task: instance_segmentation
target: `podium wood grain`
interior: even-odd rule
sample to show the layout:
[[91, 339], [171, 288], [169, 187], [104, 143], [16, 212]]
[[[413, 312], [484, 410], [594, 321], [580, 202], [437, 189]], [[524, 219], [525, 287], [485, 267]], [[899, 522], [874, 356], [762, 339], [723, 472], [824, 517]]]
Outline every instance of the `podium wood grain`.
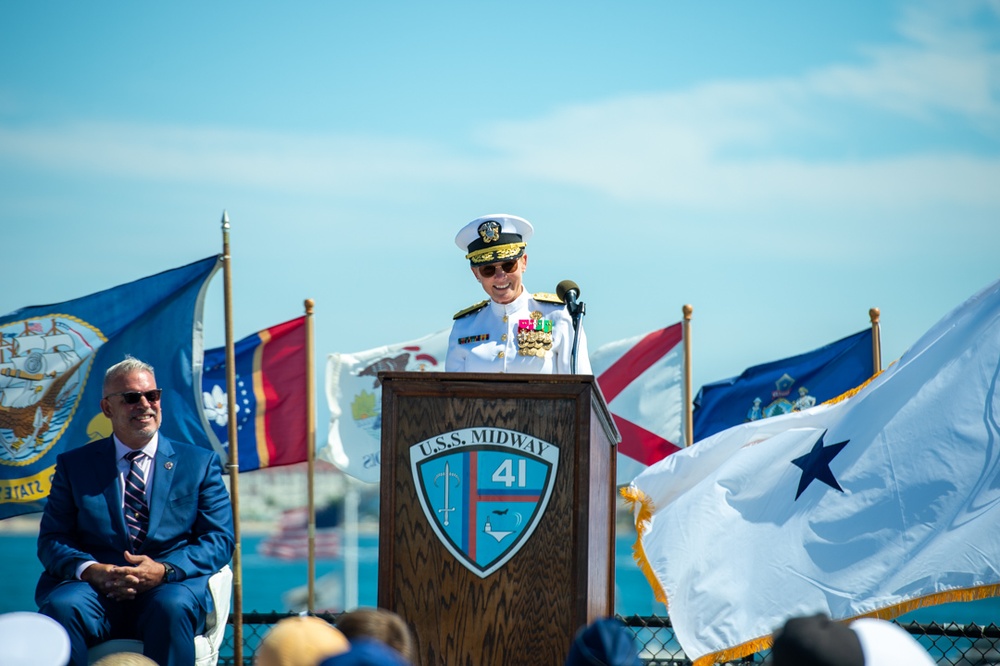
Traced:
[[[378, 604], [401, 615], [415, 631], [418, 663], [479, 666], [493, 664], [562, 664], [575, 631], [594, 619], [614, 614], [614, 513], [615, 445], [618, 435], [593, 376], [483, 375], [460, 373], [393, 373], [380, 373], [383, 388]], [[550, 500], [535, 530], [515, 555], [498, 570], [482, 579], [464, 566], [442, 544], [422, 511], [411, 469], [410, 446], [446, 432], [475, 427], [495, 427], [525, 433], [559, 448], [558, 468]]]

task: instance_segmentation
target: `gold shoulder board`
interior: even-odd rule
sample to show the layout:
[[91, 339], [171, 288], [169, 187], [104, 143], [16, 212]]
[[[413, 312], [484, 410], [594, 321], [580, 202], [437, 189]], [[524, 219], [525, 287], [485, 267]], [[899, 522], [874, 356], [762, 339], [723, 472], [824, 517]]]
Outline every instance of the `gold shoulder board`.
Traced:
[[565, 302], [556, 295], [556, 294], [544, 292], [533, 293], [534, 300], [542, 302], [557, 304], [562, 304]]
[[474, 305], [460, 311], [453, 316], [453, 319], [457, 320], [458, 319], [474, 313], [480, 310], [488, 304], [490, 300], [484, 300]]

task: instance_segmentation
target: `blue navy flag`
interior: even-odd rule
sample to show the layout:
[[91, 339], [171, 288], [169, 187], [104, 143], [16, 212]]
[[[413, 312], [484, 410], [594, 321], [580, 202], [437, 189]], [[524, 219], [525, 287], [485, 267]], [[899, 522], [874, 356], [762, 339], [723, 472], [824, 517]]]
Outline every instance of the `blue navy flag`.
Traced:
[[110, 435], [112, 426], [100, 409], [104, 370], [130, 355], [154, 366], [164, 405], [161, 431], [170, 438], [210, 447], [201, 421], [202, 312], [207, 285], [219, 264], [216, 256], [67, 302], [26, 307], [0, 317], [0, 519], [43, 510], [58, 453]]
[[868, 380], [873, 374], [872, 330], [869, 328], [818, 349], [796, 356], [748, 368], [740, 376], [704, 385], [694, 400], [693, 423], [693, 435], [696, 442], [738, 424], [805, 409], [836, 397]]

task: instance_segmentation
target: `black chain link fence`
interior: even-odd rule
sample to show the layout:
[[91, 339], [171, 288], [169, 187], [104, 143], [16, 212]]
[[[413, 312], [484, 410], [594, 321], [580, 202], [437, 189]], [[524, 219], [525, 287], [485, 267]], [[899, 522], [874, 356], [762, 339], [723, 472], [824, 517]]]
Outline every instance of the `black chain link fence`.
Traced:
[[[1000, 663], [1000, 629], [995, 623], [987, 626], [929, 623], [931, 624], [911, 623], [899, 624], [918, 640], [941, 666], [977, 666]], [[643, 663], [647, 666], [690, 666], [691, 662], [684, 655], [676, 641], [669, 617], [632, 615], [619, 618], [635, 633], [637, 642], [640, 646]], [[286, 613], [253, 613], [243, 614], [243, 666], [252, 666], [253, 656], [263, 637], [273, 624], [294, 614]], [[234, 653], [232, 618], [220, 653], [219, 666], [236, 666]], [[762, 651], [729, 664], [768, 664], [769, 651]], [[318, 613], [317, 616], [335, 624], [339, 614]]]

